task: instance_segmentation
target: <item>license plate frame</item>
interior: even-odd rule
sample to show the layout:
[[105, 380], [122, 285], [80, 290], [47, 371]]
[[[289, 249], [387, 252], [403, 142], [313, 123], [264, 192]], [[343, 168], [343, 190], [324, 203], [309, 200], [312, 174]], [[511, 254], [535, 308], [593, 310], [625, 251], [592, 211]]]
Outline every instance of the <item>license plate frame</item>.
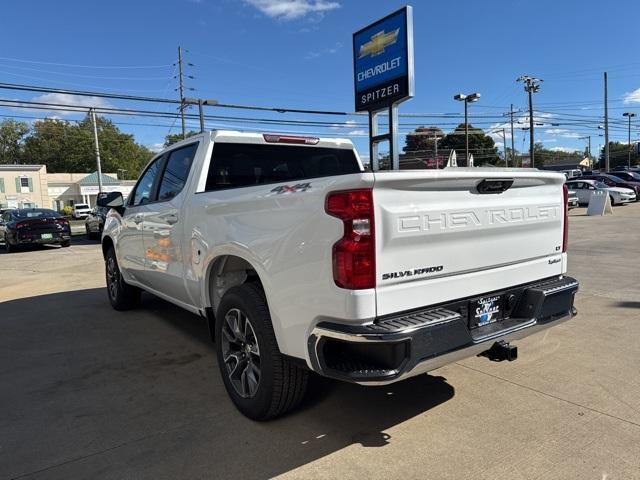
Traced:
[[46, 240], [52, 240], [53, 238], [53, 234], [51, 233], [44, 233], [40, 235], [41, 239]]
[[504, 320], [504, 293], [496, 293], [496, 294], [479, 297], [471, 301], [469, 305], [469, 328], [474, 329], [499, 322]]

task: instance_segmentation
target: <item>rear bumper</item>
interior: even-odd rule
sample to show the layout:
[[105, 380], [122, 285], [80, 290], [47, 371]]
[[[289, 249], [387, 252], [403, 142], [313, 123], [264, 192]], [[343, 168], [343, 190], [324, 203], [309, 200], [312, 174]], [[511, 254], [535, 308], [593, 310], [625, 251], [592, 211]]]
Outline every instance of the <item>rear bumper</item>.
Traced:
[[44, 239], [41, 237], [42, 233], [34, 234], [24, 234], [17, 237], [16, 243], [20, 245], [39, 244], [52, 244], [61, 243], [65, 241], [69, 241], [71, 238], [70, 232], [51, 232], [53, 238], [48, 238]]
[[431, 307], [378, 319], [368, 325], [356, 325], [321, 321], [314, 329], [308, 340], [309, 357], [314, 371], [329, 377], [361, 384], [385, 384], [430, 371], [464, 358], [477, 355], [491, 348], [494, 343], [501, 340], [507, 342], [520, 339], [570, 319], [575, 315], [574, 298], [579, 286], [577, 281], [570, 277], [554, 278], [520, 286], [498, 292], [488, 292], [485, 296], [503, 295], [510, 298], [512, 304], [507, 311], [504, 320], [472, 329], [469, 328], [469, 304], [478, 297], [462, 299], [439, 306]]

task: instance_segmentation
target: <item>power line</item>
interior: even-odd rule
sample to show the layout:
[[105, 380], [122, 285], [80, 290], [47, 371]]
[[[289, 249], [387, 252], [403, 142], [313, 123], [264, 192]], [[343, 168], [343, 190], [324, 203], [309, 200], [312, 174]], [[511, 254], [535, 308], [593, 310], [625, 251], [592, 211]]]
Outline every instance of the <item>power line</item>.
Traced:
[[0, 60], [10, 61], [22, 63], [49, 65], [66, 67], [98, 69], [150, 69], [171, 67], [173, 64], [149, 65], [121, 66], [106, 66], [84, 65], [51, 62], [30, 60], [20, 59], [8, 57], [0, 57]]

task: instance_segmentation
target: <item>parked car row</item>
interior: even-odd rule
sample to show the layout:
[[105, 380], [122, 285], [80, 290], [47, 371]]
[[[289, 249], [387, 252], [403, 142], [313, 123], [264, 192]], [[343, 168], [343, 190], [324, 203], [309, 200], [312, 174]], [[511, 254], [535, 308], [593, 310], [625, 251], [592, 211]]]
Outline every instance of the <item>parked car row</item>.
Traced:
[[618, 205], [631, 202], [637, 199], [636, 193], [633, 190], [626, 188], [611, 186], [602, 182], [582, 177], [580, 180], [573, 180], [566, 182], [568, 188], [576, 194], [579, 204], [588, 204], [594, 192], [599, 191], [604, 191], [609, 195], [612, 205]]

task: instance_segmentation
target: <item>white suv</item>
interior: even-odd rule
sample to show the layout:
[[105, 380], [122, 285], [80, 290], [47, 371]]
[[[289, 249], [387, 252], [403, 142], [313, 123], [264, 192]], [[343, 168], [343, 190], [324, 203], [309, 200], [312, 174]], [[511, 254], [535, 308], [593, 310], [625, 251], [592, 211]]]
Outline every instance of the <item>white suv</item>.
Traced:
[[73, 210], [72, 215], [74, 219], [83, 219], [87, 217], [91, 212], [91, 209], [89, 205], [81, 203], [80, 203], [73, 205]]

